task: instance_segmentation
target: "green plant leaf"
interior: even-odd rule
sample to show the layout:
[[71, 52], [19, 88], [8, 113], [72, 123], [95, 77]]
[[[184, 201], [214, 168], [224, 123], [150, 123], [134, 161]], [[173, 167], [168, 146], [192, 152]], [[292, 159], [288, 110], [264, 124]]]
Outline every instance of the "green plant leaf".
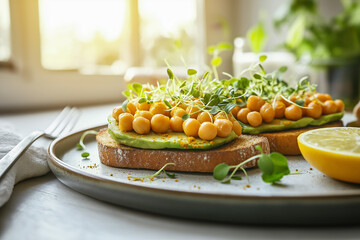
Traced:
[[171, 79], [171, 81], [174, 77], [174, 75], [171, 69], [169, 69], [168, 67], [167, 72], [169, 79]]
[[298, 105], [303, 107], [305, 105], [305, 101], [303, 100], [297, 100], [294, 102]]
[[304, 37], [305, 30], [306, 24], [306, 20], [305, 15], [301, 14], [303, 15], [298, 15], [293, 24], [291, 25], [287, 35], [286, 42], [287, 45], [291, 48], [295, 48], [299, 46], [302, 41]]
[[189, 76], [197, 74], [197, 71], [194, 69], [189, 69], [188, 68], [187, 73]]
[[86, 159], [87, 158], [91, 155], [87, 152], [83, 152], [81, 155], [82, 157]]
[[283, 66], [279, 68], [278, 72], [283, 73], [287, 71], [288, 67], [287, 66]]
[[256, 79], [261, 79], [261, 76], [259, 74], [255, 74], [252, 76]]
[[170, 103], [166, 100], [163, 100], [163, 101], [167, 107], [171, 109], [172, 107]]
[[232, 175], [231, 180], [242, 180], [242, 177], [240, 176], [233, 176]]
[[222, 58], [220, 57], [216, 57], [211, 60], [211, 65], [215, 66], [216, 67], [220, 66], [222, 62]]
[[216, 106], [213, 106], [211, 110], [209, 112], [213, 115], [214, 115], [220, 111], [221, 110], [218, 106], [214, 105]]
[[143, 103], [147, 101], [146, 98], [140, 98], [138, 102], [139, 104]]
[[264, 62], [267, 58], [267, 56], [265, 55], [263, 55], [259, 57], [260, 62]]
[[213, 177], [217, 180], [221, 181], [221, 180], [225, 179], [229, 172], [231, 168], [230, 166], [224, 163], [221, 163], [217, 165], [214, 169], [213, 173]]
[[248, 31], [247, 36], [248, 40], [250, 43], [251, 50], [256, 53], [262, 52], [264, 48], [267, 38], [267, 34], [263, 23], [261, 22], [260, 22], [257, 24], [252, 28]]
[[128, 96], [129, 98], [131, 94], [129, 90], [124, 90], [122, 93], [124, 96], [128, 98]]
[[127, 106], [129, 102], [129, 100], [125, 100], [122, 105], [122, 109], [125, 114], [127, 110]]
[[263, 173], [269, 175], [273, 174], [274, 166], [271, 159], [269, 155], [265, 154], [261, 154], [261, 155], [258, 161], [258, 166]]
[[141, 84], [139, 83], [133, 83], [132, 86], [132, 88], [136, 94], [140, 96], [141, 93], [143, 88]]
[[182, 116], [182, 120], [185, 121], [190, 118], [190, 115], [189, 114], [185, 114]]
[[278, 181], [284, 176], [290, 174], [290, 171], [288, 167], [288, 163], [286, 157], [279, 153], [275, 152], [274, 152], [270, 154], [270, 158], [272, 162], [273, 166], [273, 170], [271, 174], [270, 174], [263, 172], [262, 177], [263, 181], [269, 183], [274, 183]]
[[224, 110], [226, 113], [230, 113], [231, 110], [235, 107], [236, 107], [236, 104], [234, 103], [229, 103], [225, 105]]

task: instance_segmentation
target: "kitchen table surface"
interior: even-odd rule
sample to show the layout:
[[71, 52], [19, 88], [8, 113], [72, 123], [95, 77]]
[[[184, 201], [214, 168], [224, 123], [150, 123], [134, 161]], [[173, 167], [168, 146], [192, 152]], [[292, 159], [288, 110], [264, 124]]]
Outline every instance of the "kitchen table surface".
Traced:
[[[97, 200], [77, 192], [63, 184], [50, 172], [44, 176], [26, 180], [17, 184], [9, 201], [0, 208], [0, 239], [7, 239], [360, 239], [360, 226], [324, 226], [320, 227], [308, 226], [276, 226], [233, 224], [218, 223], [175, 218], [146, 213], [111, 204]], [[0, 114], [0, 121], [5, 121], [13, 123], [18, 131], [25, 135], [36, 129], [44, 129], [55, 117], [61, 109], [43, 111], [23, 112]], [[108, 104], [95, 106], [81, 107], [81, 116], [74, 130], [79, 130], [106, 123], [106, 117], [117, 104]], [[37, 144], [48, 144], [45, 140], [41, 139]], [[351, 115], [346, 117], [345, 121], [353, 120]]]

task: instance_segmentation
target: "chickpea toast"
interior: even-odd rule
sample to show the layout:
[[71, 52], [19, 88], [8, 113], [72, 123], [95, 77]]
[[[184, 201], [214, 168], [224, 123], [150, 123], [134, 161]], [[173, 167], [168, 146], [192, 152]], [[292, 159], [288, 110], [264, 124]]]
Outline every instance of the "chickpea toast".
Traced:
[[[175, 163], [168, 169], [180, 171], [189, 171], [212, 172], [214, 167], [219, 163], [234, 164], [234, 161], [241, 162], [257, 154], [256, 145], [260, 145], [265, 153], [273, 151], [288, 155], [295, 155], [300, 154], [296, 139], [300, 133], [311, 128], [327, 126], [338, 126], [342, 124], [340, 120], [344, 113], [344, 104], [340, 99], [333, 100], [329, 94], [324, 94], [316, 92], [316, 86], [311, 84], [306, 77], [301, 79], [294, 87], [289, 87], [287, 83], [281, 79], [281, 74], [287, 69], [283, 67], [272, 73], [266, 73], [261, 64], [267, 57], [261, 56], [260, 61], [244, 71], [240, 77], [236, 78], [228, 74], [229, 79], [219, 80], [216, 71], [206, 73], [200, 77], [195, 69], [188, 69], [188, 79], [178, 79], [169, 67], [167, 71], [168, 79], [166, 83], [156, 85], [133, 83], [123, 92], [127, 99], [120, 105], [114, 108], [108, 119], [108, 128], [100, 132], [97, 137], [101, 163], [112, 166], [134, 168], [157, 169], [167, 163]], [[246, 167], [256, 166], [256, 161], [249, 163]]]

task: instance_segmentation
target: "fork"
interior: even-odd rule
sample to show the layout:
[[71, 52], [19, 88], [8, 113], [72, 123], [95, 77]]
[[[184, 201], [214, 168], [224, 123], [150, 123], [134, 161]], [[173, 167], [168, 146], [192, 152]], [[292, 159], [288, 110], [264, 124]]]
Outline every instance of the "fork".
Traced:
[[7, 171], [11, 168], [24, 152], [29, 148], [31, 144], [39, 138], [43, 136], [50, 139], [54, 139], [68, 132], [70, 132], [75, 125], [79, 116], [79, 112], [78, 108], [66, 106], [61, 112], [49, 126], [43, 131], [35, 131], [26, 137], [21, 141], [9, 152], [0, 160], [0, 180], [4, 176]]

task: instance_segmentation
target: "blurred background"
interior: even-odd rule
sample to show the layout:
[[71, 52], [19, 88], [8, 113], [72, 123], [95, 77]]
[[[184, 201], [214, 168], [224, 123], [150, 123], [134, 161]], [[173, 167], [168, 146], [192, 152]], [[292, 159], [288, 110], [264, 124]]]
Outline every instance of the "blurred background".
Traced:
[[355, 0], [221, 0], [30, 0], [0, 0], [0, 112], [55, 107], [70, 105], [83, 105], [119, 102], [123, 100], [121, 93], [130, 81], [153, 82], [166, 76], [166, 62], [171, 65], [179, 76], [186, 73], [185, 68], [192, 67], [205, 72], [210, 58], [207, 52], [207, 47], [221, 42], [228, 42], [234, 45], [234, 50], [222, 53], [223, 62], [219, 72], [228, 72], [236, 77], [262, 54], [269, 56], [264, 67], [270, 71], [287, 64], [286, 79], [290, 82], [298, 80], [305, 75], [309, 75], [312, 82], [318, 84], [319, 92], [329, 92], [333, 97], [343, 99], [349, 108], [359, 100], [360, 42], [360, 2]]

